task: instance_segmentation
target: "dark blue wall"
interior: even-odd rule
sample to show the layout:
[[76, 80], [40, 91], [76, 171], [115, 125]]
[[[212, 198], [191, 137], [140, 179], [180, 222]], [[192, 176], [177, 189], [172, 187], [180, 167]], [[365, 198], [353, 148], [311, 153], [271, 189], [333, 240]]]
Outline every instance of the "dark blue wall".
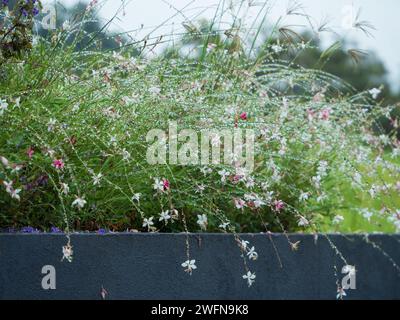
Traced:
[[[62, 247], [67, 242], [64, 235], [25, 234], [0, 234], [0, 299], [99, 299], [102, 286], [107, 290], [109, 299], [336, 299], [336, 279], [334, 275], [334, 264], [338, 267], [339, 277], [343, 263], [324, 236], [320, 235], [316, 244], [312, 235], [290, 235], [292, 242], [301, 241], [298, 252], [292, 252], [284, 235], [274, 235], [273, 239], [283, 263], [283, 269], [279, 265], [272, 244], [266, 235], [241, 235], [244, 239], [249, 240], [259, 254], [259, 259], [248, 264], [257, 276], [256, 282], [250, 289], [241, 277], [245, 272], [239, 250], [232, 235], [220, 234], [190, 234], [191, 254], [198, 268], [191, 277], [184, 272], [181, 264], [185, 259], [185, 234], [121, 234], [99, 235], [82, 234], [72, 235], [72, 244], [74, 248], [74, 259], [73, 263], [61, 262]], [[385, 253], [369, 244], [360, 236], [331, 235], [330, 238], [351, 265], [356, 265], [357, 290], [348, 290], [348, 299], [400, 299], [400, 272], [392, 263], [400, 264], [400, 236], [370, 235], [370, 240], [377, 244]], [[44, 265], [53, 265], [56, 269], [56, 290], [43, 290], [41, 286], [42, 277], [41, 270]]]

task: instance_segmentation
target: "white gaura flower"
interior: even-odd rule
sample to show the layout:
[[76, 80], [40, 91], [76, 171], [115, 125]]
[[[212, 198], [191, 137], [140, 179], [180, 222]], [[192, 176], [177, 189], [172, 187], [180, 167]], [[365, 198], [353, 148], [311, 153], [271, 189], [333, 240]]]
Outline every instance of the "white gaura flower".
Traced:
[[337, 291], [338, 292], [336, 297], [339, 301], [339, 299], [342, 300], [343, 298], [343, 297], [347, 296], [347, 295], [344, 289], [340, 287], [339, 287]]
[[7, 109], [8, 107], [8, 103], [4, 100], [0, 99], [0, 116], [2, 116]]
[[372, 88], [374, 89], [371, 89], [368, 91], [370, 95], [371, 95], [373, 99], [377, 99], [379, 95], [381, 92], [381, 90], [377, 88]]
[[15, 102], [15, 107], [19, 108], [20, 106], [21, 98], [19, 97], [15, 99], [14, 104]]
[[12, 164], [12, 168], [11, 172], [12, 174], [16, 174], [23, 169], [23, 165], [18, 165], [14, 164], [13, 166]]
[[[9, 168], [10, 163], [9, 163], [8, 159], [2, 156], [0, 156], [0, 160], [4, 167]], [[400, 188], [399, 189], [400, 191]]]
[[372, 217], [374, 214], [373, 212], [368, 210], [369, 209], [362, 209], [361, 212], [362, 216], [369, 221], [370, 221]]
[[197, 223], [201, 228], [201, 229], [205, 230], [207, 227], [208, 220], [206, 215], [204, 214], [200, 215], [197, 215], [198, 221], [197, 219]]
[[75, 105], [73, 106], [71, 111], [74, 112], [78, 112], [80, 108], [80, 104], [79, 103], [75, 103], [77, 104], [73, 104]]
[[228, 222], [224, 222], [220, 224], [219, 227], [220, 228], [224, 230], [228, 229], [226, 228], [231, 224]]
[[20, 197], [19, 194], [21, 191], [21, 189], [15, 189], [11, 190], [10, 194], [13, 200], [14, 199], [18, 201], [20, 201]]
[[159, 221], [164, 221], [166, 224], [170, 218], [171, 220], [171, 215], [169, 214], [169, 210], [167, 210], [160, 213]]
[[147, 227], [149, 230], [154, 224], [153, 220], [154, 218], [155, 217], [151, 217], [147, 218], [144, 218], [143, 223], [143, 225], [141, 225], [145, 228]]
[[243, 250], [246, 250], [249, 244], [249, 241], [241, 240], [240, 245], [241, 246]]
[[65, 246], [63, 246], [62, 251], [63, 255], [62, 262], [65, 259], [69, 262], [71, 263], [73, 259], [73, 248], [69, 243]]
[[100, 293], [101, 296], [103, 300], [106, 300], [107, 294], [108, 296], [108, 291], [102, 286]]
[[131, 156], [129, 152], [124, 148], [122, 151], [122, 156], [124, 161], [129, 161], [129, 160]]
[[139, 202], [140, 201], [141, 193], [135, 193], [132, 197], [132, 201], [138, 201]]
[[344, 217], [340, 215], [337, 215], [333, 218], [332, 223], [335, 224], [339, 224], [344, 221]]
[[256, 208], [260, 208], [265, 205], [267, 204], [262, 200], [260, 198], [256, 197], [254, 201], [253, 201], [255, 209]]
[[245, 184], [247, 188], [251, 189], [255, 186], [255, 182], [253, 178], [251, 177], [247, 177], [246, 180]]
[[13, 181], [7, 182], [8, 181], [3, 181], [3, 183], [5, 187], [7, 192], [10, 193], [11, 193], [11, 192], [13, 189], [12, 184], [13, 186]]
[[299, 201], [303, 202], [308, 200], [309, 198], [309, 193], [307, 192], [301, 192], [300, 196], [299, 197]]
[[183, 270], [191, 275], [193, 270], [197, 269], [197, 266], [195, 264], [196, 260], [188, 260], [184, 262], [180, 265], [184, 268], [186, 268], [187, 269]]
[[70, 188], [69, 188], [68, 184], [64, 183], [61, 183], [61, 191], [64, 195], [68, 195], [69, 193]]
[[249, 201], [254, 201], [256, 197], [252, 194], [245, 194], [244, 197], [245, 200], [251, 202]]
[[230, 174], [229, 172], [225, 170], [222, 170], [217, 173], [221, 176], [221, 182], [223, 182], [223, 184], [226, 180], [226, 179]]
[[255, 247], [253, 246], [247, 253], [248, 258], [252, 260], [257, 260], [258, 256], [257, 252], [255, 252]]
[[154, 190], [163, 192], [164, 190], [164, 181], [163, 183], [162, 179], [156, 178], [154, 180], [153, 188]]
[[198, 193], [203, 193], [204, 189], [205, 191], [205, 187], [202, 183], [202, 185], [198, 185], [196, 188], [195, 192]]
[[111, 136], [109, 140], [109, 143], [112, 145], [116, 145], [117, 144], [117, 140], [116, 136]]
[[13, 185], [13, 181], [8, 182], [4, 181], [3, 182], [3, 183], [6, 189], [6, 192], [10, 195], [12, 199], [14, 199], [18, 201], [20, 201], [20, 197], [19, 194], [21, 191], [21, 189], [14, 189], [12, 185]]
[[205, 176], [208, 174], [212, 173], [212, 169], [208, 167], [202, 167], [200, 170], [204, 175]]
[[87, 203], [87, 201], [83, 198], [77, 197], [72, 203], [72, 207], [77, 207], [78, 209], [82, 209]]
[[261, 189], [266, 192], [268, 191], [270, 187], [270, 183], [268, 182], [262, 182], [261, 185]]
[[274, 191], [268, 191], [270, 192], [266, 192], [264, 198], [265, 196], [265, 200], [268, 202], [271, 202], [274, 197]]
[[250, 288], [255, 281], [256, 275], [250, 271], [248, 271], [247, 274], [243, 275], [243, 279], [247, 280], [248, 285]]
[[298, 221], [298, 226], [308, 226], [309, 224], [309, 222], [305, 217], [301, 216]]
[[93, 184], [94, 186], [99, 185], [103, 176], [100, 172], [98, 175], [93, 176]]
[[50, 132], [54, 131], [55, 126], [57, 121], [55, 119], [51, 118], [47, 124], [48, 130], [48, 132]]
[[54, 158], [55, 152], [53, 149], [47, 149], [46, 151], [45, 149], [45, 154], [51, 158]]
[[[388, 135], [384, 134], [380, 134], [382, 135], [379, 135], [379, 140], [383, 143], [381, 144], [387, 145], [391, 144], [391, 139]], [[378, 163], [382, 162], [382, 158], [379, 156], [378, 156], [375, 161], [375, 163], [380, 164]]]

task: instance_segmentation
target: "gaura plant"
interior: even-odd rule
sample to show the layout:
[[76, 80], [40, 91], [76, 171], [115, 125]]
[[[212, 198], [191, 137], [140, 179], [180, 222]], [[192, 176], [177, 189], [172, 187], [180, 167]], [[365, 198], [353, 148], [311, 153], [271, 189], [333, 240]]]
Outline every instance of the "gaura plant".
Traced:
[[[391, 118], [395, 106], [384, 106], [379, 103], [380, 88], [359, 92], [340, 79], [321, 70], [307, 69], [279, 57], [285, 53], [306, 51], [312, 46], [311, 42], [281, 40], [274, 30], [262, 46], [256, 41], [246, 41], [247, 29], [234, 23], [226, 30], [198, 30], [194, 24], [183, 38], [181, 47], [171, 47], [155, 57], [148, 53], [161, 41], [150, 38], [123, 44], [114, 52], [95, 49], [89, 41], [84, 49], [75, 50], [87, 19], [91, 19], [97, 4], [92, 2], [80, 20], [70, 21], [52, 34], [52, 39], [38, 38], [30, 53], [24, 53], [22, 62], [2, 66], [8, 77], [0, 86], [0, 212], [0, 227], [32, 232], [40, 230], [64, 231], [68, 240], [63, 249], [63, 259], [72, 262], [73, 250], [69, 234], [80, 231], [117, 232], [233, 232], [243, 258], [245, 271], [243, 277], [250, 287], [256, 278], [250, 266], [258, 257], [255, 246], [239, 237], [242, 232], [264, 232], [272, 241], [271, 232], [283, 232], [294, 252], [302, 244], [291, 241], [289, 232], [308, 232], [340, 231], [347, 220], [360, 219], [364, 228], [355, 231], [400, 231], [399, 193], [400, 187], [399, 165], [400, 145], [397, 136], [397, 121]], [[205, 162], [200, 162], [198, 145], [233, 151], [238, 144], [226, 138], [226, 133], [234, 135], [240, 130], [249, 131], [253, 135], [239, 144], [239, 151], [251, 150], [252, 156], [246, 163], [239, 161], [242, 153], [200, 155]], [[186, 241], [187, 260], [182, 262], [183, 269], [190, 275], [199, 267]], [[396, 123], [392, 132], [385, 132], [379, 125], [383, 117]], [[177, 151], [183, 162], [171, 162], [171, 151]], [[149, 162], [149, 148], [157, 159], [162, 161]], [[347, 266], [346, 260], [331, 241], [330, 243]], [[189, 44], [186, 38], [191, 35], [197, 40]], [[206, 142], [200, 136], [205, 132], [209, 133]], [[152, 130], [158, 130], [159, 135], [148, 136]], [[340, 298], [345, 294], [338, 284]], [[2, 49], [3, 58], [10, 53]], [[246, 165], [251, 160], [251, 171]]]

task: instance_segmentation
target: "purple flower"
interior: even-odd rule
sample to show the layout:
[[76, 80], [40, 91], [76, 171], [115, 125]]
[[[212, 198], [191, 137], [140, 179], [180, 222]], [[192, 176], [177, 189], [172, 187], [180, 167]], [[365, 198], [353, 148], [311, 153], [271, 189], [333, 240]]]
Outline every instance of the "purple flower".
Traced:
[[37, 16], [39, 13], [39, 9], [35, 7], [32, 9], [32, 12], [33, 16]]
[[39, 186], [44, 186], [48, 184], [48, 181], [49, 179], [47, 175], [42, 175], [36, 180], [36, 184]]
[[36, 186], [37, 185], [33, 183], [29, 183], [25, 185], [24, 184], [24, 188], [26, 191], [30, 191], [33, 190]]
[[21, 8], [21, 12], [24, 17], [27, 17], [28, 15], [28, 13], [26, 9], [25, 8]]
[[9, 0], [2, 0], [2, 2], [3, 6], [7, 6], [9, 2]]
[[53, 233], [62, 233], [62, 231], [58, 228], [53, 226], [53, 228], [52, 226], [50, 232]]
[[29, 227], [25, 227], [21, 228], [21, 232], [24, 233], [37, 233], [39, 232], [38, 229], [28, 226]]
[[99, 234], [103, 234], [101, 235], [106, 234], [106, 230], [104, 229], [100, 229], [96, 232]]

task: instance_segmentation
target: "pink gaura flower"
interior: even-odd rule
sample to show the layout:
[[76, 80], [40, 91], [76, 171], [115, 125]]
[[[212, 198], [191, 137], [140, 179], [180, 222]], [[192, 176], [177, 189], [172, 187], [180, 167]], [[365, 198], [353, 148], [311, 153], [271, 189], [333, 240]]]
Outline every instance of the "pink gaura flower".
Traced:
[[236, 209], [242, 209], [246, 206], [246, 202], [244, 200], [240, 199], [234, 199], [234, 202]]
[[170, 189], [170, 184], [169, 180], [164, 178], [163, 181], [164, 192], [165, 191], [166, 191]]
[[240, 114], [240, 118], [243, 120], [247, 120], [248, 118], [248, 116], [246, 112], [243, 112]]
[[56, 168], [57, 169], [63, 169], [64, 167], [64, 161], [63, 163], [62, 159], [55, 159], [53, 162], [52, 166]]
[[281, 200], [275, 200], [273, 204], [274, 206], [275, 211], [279, 211], [278, 212], [282, 210], [283, 208], [284, 210], [285, 205], [283, 201]]
[[392, 118], [390, 119], [390, 123], [394, 128], [398, 129], [396, 128], [399, 128], [399, 123], [397, 118]]
[[29, 159], [32, 159], [34, 153], [34, 149], [31, 147], [29, 147], [27, 151], [27, 156], [28, 154]]
[[323, 111], [322, 109], [321, 115], [321, 119], [324, 120], [329, 120], [330, 114], [330, 110], [328, 109], [324, 109]]
[[235, 174], [237, 175], [232, 176], [230, 179], [232, 183], [236, 184], [240, 182], [243, 178], [243, 175]]

